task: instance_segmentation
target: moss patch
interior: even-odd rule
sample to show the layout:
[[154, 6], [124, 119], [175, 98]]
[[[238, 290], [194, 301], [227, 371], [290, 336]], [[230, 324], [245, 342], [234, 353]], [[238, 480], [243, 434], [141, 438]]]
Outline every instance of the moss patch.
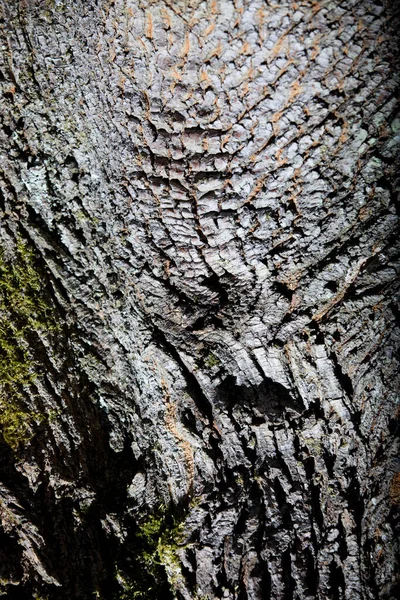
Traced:
[[33, 250], [29, 248], [26, 243], [18, 239], [15, 259], [7, 262], [0, 251], [0, 428], [4, 439], [14, 450], [31, 439], [34, 425], [44, 419], [40, 414], [27, 410], [23, 401], [22, 389], [34, 381], [36, 376], [35, 371], [34, 348], [38, 332], [42, 333], [56, 330], [57, 328], [53, 313], [43, 290], [43, 275], [37, 265]]
[[216, 356], [211, 352], [210, 352], [204, 361], [204, 363], [207, 367], [211, 369], [212, 368], [220, 365], [220, 361], [218, 357]]
[[145, 548], [142, 556], [147, 568], [150, 573], [160, 565], [164, 566], [170, 584], [174, 585], [179, 577], [180, 571], [180, 563], [177, 556], [178, 545], [182, 543], [183, 531], [183, 522], [178, 521], [173, 515], [169, 513], [166, 507], [161, 507], [157, 514], [151, 516], [142, 526], [138, 534], [139, 539], [143, 540]]
[[117, 596], [118, 600], [149, 600], [163, 598], [167, 600], [174, 597], [172, 591], [181, 577], [180, 561], [177, 552], [183, 541], [184, 517], [176, 515], [171, 508], [160, 506], [158, 510], [139, 526], [136, 532], [134, 543], [136, 554], [134, 562], [134, 577], [128, 576], [123, 570], [118, 568], [116, 572], [116, 577], [120, 590]]

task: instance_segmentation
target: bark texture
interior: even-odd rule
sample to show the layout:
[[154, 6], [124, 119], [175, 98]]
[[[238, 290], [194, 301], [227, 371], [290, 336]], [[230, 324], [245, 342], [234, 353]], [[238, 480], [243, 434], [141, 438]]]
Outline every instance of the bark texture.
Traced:
[[398, 378], [398, 217], [396, 213], [396, 159], [400, 142], [396, 29], [400, 26], [391, 3], [368, 0], [275, 1], [267, 0], [2, 0], [1, 41], [0, 209], [1, 221], [0, 376], [1, 476], [0, 593], [10, 599], [193, 599], [282, 600], [394, 598], [399, 590], [395, 541], [400, 491], [400, 477], [395, 437]]

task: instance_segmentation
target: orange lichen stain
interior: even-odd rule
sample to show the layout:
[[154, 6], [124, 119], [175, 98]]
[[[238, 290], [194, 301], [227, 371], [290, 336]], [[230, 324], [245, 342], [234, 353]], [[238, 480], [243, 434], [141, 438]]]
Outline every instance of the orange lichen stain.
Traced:
[[187, 23], [187, 25], [188, 31], [194, 30], [193, 29], [199, 22], [199, 20], [200, 19], [192, 17]]
[[245, 75], [245, 77], [244, 78], [249, 80], [252, 81], [256, 76], [256, 72], [254, 68], [252, 67], [250, 67]]
[[285, 49], [284, 44], [284, 43], [286, 39], [287, 35], [286, 31], [277, 41], [273, 47], [270, 52], [270, 57], [272, 58], [276, 58], [281, 52], [283, 50], [287, 51], [287, 44]]
[[207, 37], [209, 35], [214, 31], [215, 27], [215, 23], [213, 20], [208, 26], [202, 33], [203, 37]]
[[249, 130], [252, 136], [255, 134], [255, 131], [259, 124], [259, 120], [258, 119], [253, 122], [254, 123], [250, 126]]
[[233, 24], [232, 29], [234, 29], [240, 25], [241, 21], [241, 17], [238, 17], [234, 23]]
[[175, 39], [173, 34], [171, 34], [173, 33], [169, 34], [168, 39], [168, 43], [170, 48], [173, 44], [174, 42], [174, 38]]
[[145, 43], [144, 42], [141, 38], [136, 38], [137, 43], [139, 43], [143, 48], [146, 53], [148, 53], [148, 48], [147, 48]]
[[322, 9], [320, 2], [316, 1], [313, 2], [312, 10], [312, 14], [314, 15]]
[[348, 133], [349, 129], [349, 125], [348, 122], [344, 122], [342, 132], [339, 138], [339, 145], [341, 145], [346, 142], [349, 136]]
[[240, 51], [240, 54], [249, 55], [250, 55], [254, 52], [253, 51], [249, 43], [246, 41], [243, 45]]
[[302, 299], [301, 295], [294, 293], [292, 297], [291, 303], [288, 312], [291, 313], [295, 310], [301, 305]]
[[364, 207], [361, 207], [358, 213], [358, 217], [361, 222], [365, 221], [367, 219], [371, 216], [371, 208], [367, 206], [362, 206]]
[[[294, 273], [287, 277], [282, 280], [282, 284], [283, 282], [290, 290], [294, 291], [297, 289], [299, 281], [303, 275], [304, 271], [302, 270], [297, 271], [299, 272]], [[275, 248], [282, 245], [292, 238], [293, 237], [292, 233], [289, 237], [275, 245], [274, 248]], [[278, 262], [279, 266], [282, 264]]]
[[176, 66], [174, 66], [170, 71], [170, 75], [174, 80], [179, 82], [180, 81], [182, 80], [182, 76], [180, 72], [178, 70]]
[[209, 59], [213, 58], [214, 56], [218, 58], [222, 55], [223, 49], [222, 41], [219, 41], [218, 45], [217, 46], [210, 54], [208, 58]]
[[400, 505], [400, 472], [396, 472], [393, 477], [390, 487], [389, 492], [389, 497], [392, 504], [396, 505]]
[[293, 192], [289, 198], [289, 202], [292, 202], [295, 208], [297, 215], [294, 220], [296, 221], [297, 220], [302, 217], [302, 213], [299, 207], [298, 202], [298, 200], [299, 194], [302, 190], [301, 186], [299, 192]]
[[275, 158], [278, 163], [279, 166], [281, 166], [287, 163], [288, 161], [288, 159], [286, 158], [282, 158], [282, 155], [284, 151], [284, 148], [281, 148], [277, 150], [275, 154]]
[[214, 15], [218, 13], [218, 5], [217, 0], [212, 0], [210, 4], [210, 13]]
[[257, 180], [256, 184], [253, 188], [248, 196], [244, 202], [244, 204], [250, 203], [256, 195], [260, 192], [264, 185], [265, 181], [269, 175], [270, 174], [266, 174], [261, 177]]
[[118, 83], [118, 87], [124, 92], [125, 86], [126, 77], [122, 76], [121, 76]]
[[288, 69], [290, 65], [294, 63], [295, 62], [291, 59], [290, 58], [285, 64], [279, 71], [273, 83], [275, 84], [278, 80]]
[[135, 78], [135, 71], [134, 66], [135, 68], [135, 63], [133, 60], [131, 63], [131, 66], [124, 69], [124, 73], [131, 79], [134, 80]]
[[266, 18], [266, 12], [262, 9], [264, 8], [259, 8], [256, 12], [255, 19], [256, 17], [256, 22], [259, 27], [261, 27], [264, 25]]
[[249, 85], [248, 83], [244, 83], [246, 84], [241, 88], [240, 95], [242, 98], [249, 93]]
[[279, 128], [278, 124], [277, 124], [281, 117], [284, 111], [282, 110], [280, 111], [278, 111], [272, 116], [271, 121], [273, 129], [275, 136], [279, 132]]
[[105, 7], [105, 17], [103, 18], [103, 22], [105, 22], [108, 18], [110, 11], [111, 7], [115, 4], [116, 0], [109, 0], [108, 6], [107, 4]]
[[223, 151], [224, 147], [229, 140], [230, 140], [231, 136], [232, 135], [227, 135], [223, 137], [221, 141], [221, 151]]
[[211, 81], [209, 77], [205, 68], [202, 68], [199, 73], [199, 79], [201, 83], [204, 82], [205, 82], [209, 85], [211, 85]]
[[271, 122], [274, 123], [278, 122], [281, 117], [283, 113], [283, 110], [275, 112], [271, 119]]
[[225, 64], [224, 64], [219, 68], [218, 73], [221, 77], [222, 77], [226, 71], [226, 67], [227, 68]]
[[213, 429], [216, 430], [219, 435], [222, 436], [221, 430], [218, 425], [216, 421], [214, 420], [212, 424]]
[[189, 35], [190, 34], [186, 33], [184, 45], [183, 45], [180, 56], [183, 58], [185, 58], [188, 54], [190, 50], [190, 42]]
[[256, 223], [249, 229], [249, 233], [253, 233], [261, 226], [260, 222], [257, 217], [256, 219]]
[[164, 393], [164, 400], [168, 401], [170, 400], [170, 396], [168, 384], [164, 377], [162, 377], [160, 383], [161, 383], [161, 387]]
[[147, 38], [151, 40], [153, 37], [153, 18], [151, 13], [147, 11], [146, 15], [146, 19], [145, 34]]
[[167, 382], [163, 377], [161, 380], [161, 387], [163, 391], [163, 399], [165, 406], [165, 424], [167, 429], [173, 436], [183, 452], [188, 480], [188, 492], [192, 489], [194, 480], [194, 459], [192, 447], [182, 434], [177, 428], [177, 409], [176, 404], [172, 401]]
[[312, 46], [311, 61], [314, 61], [318, 54], [319, 54], [320, 50], [319, 42], [322, 36], [320, 35], [315, 38]]
[[167, 29], [171, 29], [172, 27], [172, 22], [171, 17], [167, 9], [163, 8], [161, 12]]
[[292, 83], [288, 101], [289, 105], [303, 90], [303, 88], [300, 84], [298, 80], [297, 80]]

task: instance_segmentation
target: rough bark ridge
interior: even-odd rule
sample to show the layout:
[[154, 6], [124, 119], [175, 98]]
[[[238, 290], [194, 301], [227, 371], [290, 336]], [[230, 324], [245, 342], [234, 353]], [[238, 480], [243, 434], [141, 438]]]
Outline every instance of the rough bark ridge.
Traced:
[[399, 138], [395, 32], [399, 24], [390, 4], [367, 0], [275, 2], [267, 0], [148, 0], [3, 0], [1, 28], [1, 209], [0, 402], [2, 408], [0, 573], [2, 594], [11, 599], [39, 598], [330, 599], [393, 598], [397, 592], [394, 534], [400, 491], [395, 436], [398, 365], [397, 291], [398, 247], [395, 169]]

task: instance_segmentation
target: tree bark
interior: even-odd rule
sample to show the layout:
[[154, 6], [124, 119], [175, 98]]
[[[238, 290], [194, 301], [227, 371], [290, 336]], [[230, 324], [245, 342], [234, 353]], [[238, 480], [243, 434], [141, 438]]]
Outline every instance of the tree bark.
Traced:
[[391, 599], [399, 592], [396, 546], [400, 484], [396, 436], [398, 373], [398, 229], [396, 166], [399, 146], [397, 14], [390, 2], [346, 0], [279, 2], [268, 0], [2, 0], [1, 41], [0, 209], [1, 219], [0, 378], [1, 476], [0, 593], [10, 599], [239, 599]]

